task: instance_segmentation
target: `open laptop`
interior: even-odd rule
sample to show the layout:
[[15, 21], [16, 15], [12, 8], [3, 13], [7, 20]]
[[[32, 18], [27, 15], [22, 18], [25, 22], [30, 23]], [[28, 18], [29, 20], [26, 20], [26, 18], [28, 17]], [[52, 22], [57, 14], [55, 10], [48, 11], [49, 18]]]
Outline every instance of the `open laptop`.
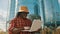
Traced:
[[37, 20], [34, 20], [31, 26], [30, 30], [21, 30], [24, 31], [30, 31], [28, 32], [36, 31], [42, 27], [42, 23], [40, 19], [35, 19]]

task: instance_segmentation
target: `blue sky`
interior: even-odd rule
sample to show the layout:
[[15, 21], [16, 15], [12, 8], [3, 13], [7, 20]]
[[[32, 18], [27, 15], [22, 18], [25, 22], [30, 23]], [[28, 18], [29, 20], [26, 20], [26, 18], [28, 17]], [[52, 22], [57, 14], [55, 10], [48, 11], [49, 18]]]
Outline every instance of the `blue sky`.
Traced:
[[[0, 0], [0, 15], [2, 15], [3, 17], [6, 17], [7, 16], [7, 11], [8, 9], [7, 8], [8, 8], [8, 0]], [[4, 16], [3, 15], [4, 15]]]
[[60, 0], [57, 1], [60, 3]]
[[8, 4], [8, 0], [0, 0], [0, 9], [2, 9], [6, 11], [7, 11]]
[[1, 30], [6, 31], [6, 22], [7, 12], [8, 8], [7, 10], [8, 6], [8, 0], [0, 0], [0, 29], [3, 29]]

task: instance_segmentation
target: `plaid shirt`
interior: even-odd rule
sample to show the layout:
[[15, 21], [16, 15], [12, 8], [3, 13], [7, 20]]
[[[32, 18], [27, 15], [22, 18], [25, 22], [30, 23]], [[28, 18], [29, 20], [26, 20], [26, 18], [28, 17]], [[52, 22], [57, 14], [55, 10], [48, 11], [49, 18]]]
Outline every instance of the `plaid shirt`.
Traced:
[[[9, 34], [12, 34], [12, 30], [14, 27], [19, 28], [25, 28], [23, 27], [27, 26], [31, 27], [32, 22], [28, 19], [26, 18], [15, 18], [11, 21], [9, 29]], [[34, 34], [30, 32], [22, 32], [21, 30], [20, 34]]]

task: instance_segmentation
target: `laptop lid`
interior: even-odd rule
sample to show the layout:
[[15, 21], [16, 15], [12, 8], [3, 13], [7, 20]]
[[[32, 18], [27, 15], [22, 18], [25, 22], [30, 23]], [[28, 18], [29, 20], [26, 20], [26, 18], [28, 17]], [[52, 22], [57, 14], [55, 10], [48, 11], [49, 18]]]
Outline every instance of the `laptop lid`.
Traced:
[[35, 19], [33, 22], [30, 30], [32, 31], [36, 31], [42, 27], [42, 23], [40, 19]]

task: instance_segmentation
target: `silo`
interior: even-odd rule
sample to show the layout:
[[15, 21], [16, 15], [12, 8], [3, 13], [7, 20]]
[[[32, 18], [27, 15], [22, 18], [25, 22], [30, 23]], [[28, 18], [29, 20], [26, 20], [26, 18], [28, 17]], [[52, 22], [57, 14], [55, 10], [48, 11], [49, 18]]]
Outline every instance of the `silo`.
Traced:
[[57, 22], [57, 25], [60, 21], [60, 15], [59, 17], [60, 13], [59, 7], [58, 0], [44, 0], [44, 7], [45, 15], [44, 13], [45, 17], [44, 16], [45, 19], [45, 23], [56, 24]]
[[9, 7], [10, 11], [9, 16], [9, 20], [13, 19], [15, 15], [15, 6], [16, 0], [11, 0], [10, 5], [10, 9]]

